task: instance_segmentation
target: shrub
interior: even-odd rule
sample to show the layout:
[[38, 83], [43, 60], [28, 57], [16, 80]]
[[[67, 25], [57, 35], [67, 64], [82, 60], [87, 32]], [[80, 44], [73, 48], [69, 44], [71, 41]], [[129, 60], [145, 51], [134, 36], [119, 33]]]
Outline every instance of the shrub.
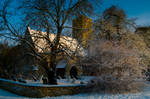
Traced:
[[142, 72], [145, 68], [146, 67], [142, 66], [141, 61], [142, 60], [139, 55], [135, 49], [130, 49], [126, 46], [125, 45], [120, 43], [121, 42], [109, 41], [97, 41], [95, 45], [90, 46], [89, 50], [88, 57], [82, 60], [83, 69], [85, 68], [87, 69], [83, 71], [90, 75], [97, 76], [88, 85], [93, 87], [93, 91], [102, 91], [114, 93], [132, 92], [136, 92], [142, 90], [142, 86], [144, 85], [144, 80], [145, 76], [142, 73]]
[[140, 64], [142, 64], [142, 66], [146, 68], [150, 68], [150, 50], [144, 41], [138, 34], [134, 34], [130, 32], [128, 33], [126, 33], [122, 38], [120, 42], [120, 43], [125, 45], [128, 49], [134, 49], [141, 59]]
[[22, 52], [19, 47], [21, 46], [8, 46], [7, 42], [5, 45], [5, 43], [1, 43], [0, 46], [0, 77], [7, 78], [11, 79], [11, 78], [16, 72], [16, 68], [20, 67], [17, 65], [20, 61], [22, 57], [21, 58]]

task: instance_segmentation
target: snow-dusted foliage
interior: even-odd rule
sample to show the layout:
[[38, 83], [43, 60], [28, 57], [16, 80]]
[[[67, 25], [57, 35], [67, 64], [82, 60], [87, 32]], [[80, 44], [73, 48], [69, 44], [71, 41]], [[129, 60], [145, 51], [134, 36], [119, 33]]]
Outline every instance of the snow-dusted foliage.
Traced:
[[87, 57], [82, 61], [83, 63], [83, 69], [87, 69], [83, 71], [88, 75], [92, 75], [97, 76], [93, 81], [91, 81], [90, 85], [94, 86], [93, 90], [100, 91], [104, 90], [103, 91], [115, 93], [130, 92], [135, 92], [140, 91], [144, 83], [143, 82], [145, 77], [144, 76], [142, 72], [145, 68], [143, 67], [141, 63], [141, 59], [138, 53], [134, 49], [130, 49], [126, 46], [125, 45], [118, 42], [112, 41], [104, 41], [100, 40], [102, 41], [97, 41], [96, 44], [97, 45], [93, 44], [89, 49], [88, 57]]

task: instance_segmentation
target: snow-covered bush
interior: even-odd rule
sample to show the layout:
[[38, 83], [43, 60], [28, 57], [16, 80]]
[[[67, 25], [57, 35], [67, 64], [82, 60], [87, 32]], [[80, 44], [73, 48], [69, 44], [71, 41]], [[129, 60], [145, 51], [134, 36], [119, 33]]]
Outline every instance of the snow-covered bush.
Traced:
[[150, 50], [142, 38], [137, 34], [131, 33], [133, 32], [129, 32], [125, 34], [122, 38], [120, 42], [121, 44], [125, 44], [125, 46], [129, 49], [134, 49], [141, 59], [141, 63], [139, 64], [143, 64], [141, 65], [149, 69], [150, 67]]
[[125, 45], [115, 41], [104, 41], [100, 40], [102, 41], [97, 41], [89, 48], [88, 57], [84, 58], [82, 62], [84, 74], [85, 72], [86, 74], [96, 76], [96, 78], [92, 80], [89, 84], [89, 86], [93, 86], [93, 90], [96, 91], [102, 91], [114, 93], [132, 92], [136, 92], [141, 90], [144, 84], [144, 78], [145, 78], [142, 72], [145, 68], [146, 67], [142, 66], [141, 61], [142, 60], [139, 55], [135, 49], [130, 49], [126, 46]]

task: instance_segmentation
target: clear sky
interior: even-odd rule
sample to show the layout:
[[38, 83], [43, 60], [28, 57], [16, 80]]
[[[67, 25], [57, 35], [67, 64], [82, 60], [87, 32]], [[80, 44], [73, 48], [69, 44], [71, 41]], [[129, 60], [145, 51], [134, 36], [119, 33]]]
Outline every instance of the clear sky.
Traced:
[[[129, 19], [130, 18], [137, 18], [136, 22], [138, 26], [139, 25], [150, 25], [150, 0], [103, 0], [100, 11], [101, 11], [101, 13], [107, 8], [108, 8], [112, 5], [116, 5], [121, 8], [125, 11]], [[16, 6], [18, 1], [19, 3], [19, 0], [15, 0], [16, 1], [15, 4]], [[18, 19], [19, 15], [18, 17], [15, 18]], [[21, 14], [20, 17], [22, 17]]]
[[103, 0], [102, 10], [103, 10], [111, 6], [112, 5], [116, 5], [124, 10], [129, 18], [137, 18], [136, 23], [139, 25], [150, 25], [150, 0]]

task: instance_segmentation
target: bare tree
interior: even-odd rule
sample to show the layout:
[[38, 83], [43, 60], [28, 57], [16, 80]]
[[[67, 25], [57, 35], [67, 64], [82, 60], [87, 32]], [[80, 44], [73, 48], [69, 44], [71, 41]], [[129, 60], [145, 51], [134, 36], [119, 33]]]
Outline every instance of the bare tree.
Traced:
[[135, 29], [135, 19], [128, 19], [125, 12], [124, 11], [124, 10], [118, 7], [113, 5], [114, 6], [112, 6], [104, 11], [102, 16], [100, 17], [98, 17], [100, 18], [96, 20], [95, 25], [96, 29], [98, 29], [100, 36], [110, 40], [110, 39], [114, 39], [115, 38], [120, 39], [122, 35], [129, 31], [131, 31], [134, 27]]
[[[46, 41], [49, 45], [47, 46], [50, 48], [49, 59], [50, 60], [49, 64], [48, 64], [50, 68], [47, 69], [48, 80], [49, 84], [56, 84], [55, 72], [56, 70], [56, 57], [60, 51], [60, 39], [64, 29], [69, 22], [70, 24], [70, 19], [80, 15], [89, 15], [94, 12], [93, 11], [95, 7], [96, 4], [100, 3], [101, 0], [58, 0], [22, 0], [21, 11], [23, 11], [26, 16], [24, 20], [25, 22], [25, 24], [29, 24], [34, 28], [45, 31], [46, 35], [47, 36], [41, 37], [46, 40]], [[8, 13], [6, 13], [8, 9], [7, 8], [10, 1], [8, 0], [3, 7], [2, 12], [2, 16], [1, 16], [3, 20], [5, 25], [10, 32], [11, 34], [11, 36], [9, 37], [13, 38], [14, 37], [22, 41], [23, 40], [29, 43], [29, 42], [24, 39], [22, 35], [22, 34], [26, 34], [23, 32], [20, 33], [9, 21], [7, 17]], [[49, 36], [50, 32], [52, 32], [56, 34], [55, 38], [51, 42], [50, 38], [52, 38]], [[38, 55], [37, 54], [35, 50], [33, 50], [34, 54]]]
[[[145, 76], [142, 72], [147, 68], [144, 65], [139, 53], [133, 48], [128, 48], [128, 46], [122, 43], [120, 43], [117, 41], [101, 40], [97, 40], [96, 43], [98, 44], [94, 45], [95, 43], [94, 41], [91, 47], [90, 45], [88, 56], [87, 54], [88, 57], [84, 58], [83, 61], [81, 61], [83, 68], [84, 73], [90, 75], [94, 75], [95, 77], [91, 83], [88, 83], [93, 86], [93, 91], [100, 92], [98, 91], [102, 91], [114, 93], [135, 92], [142, 91], [140, 90], [144, 87], [143, 83], [144, 85], [143, 81], [145, 81]], [[90, 89], [92, 89], [91, 86]]]

